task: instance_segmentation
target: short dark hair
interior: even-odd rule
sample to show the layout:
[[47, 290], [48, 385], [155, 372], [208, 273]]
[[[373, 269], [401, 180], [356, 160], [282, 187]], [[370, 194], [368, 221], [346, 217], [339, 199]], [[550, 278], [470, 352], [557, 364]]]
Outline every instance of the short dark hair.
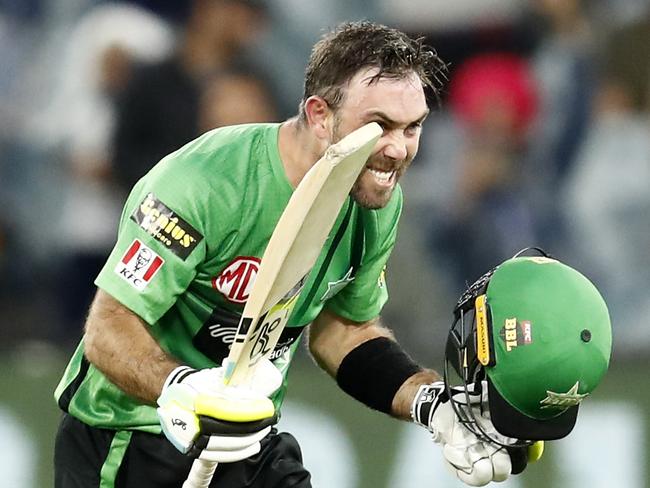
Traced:
[[424, 43], [424, 37], [412, 38], [399, 30], [368, 21], [343, 23], [320, 39], [313, 47], [305, 73], [303, 97], [299, 108], [300, 116], [304, 120], [304, 103], [310, 96], [317, 95], [325, 99], [332, 109], [336, 110], [342, 101], [344, 93], [344, 85], [363, 68], [377, 68], [378, 72], [371, 79], [371, 83], [383, 78], [404, 78], [415, 72], [424, 87], [438, 102], [442, 86], [447, 77], [447, 65], [443, 62], [434, 49]]

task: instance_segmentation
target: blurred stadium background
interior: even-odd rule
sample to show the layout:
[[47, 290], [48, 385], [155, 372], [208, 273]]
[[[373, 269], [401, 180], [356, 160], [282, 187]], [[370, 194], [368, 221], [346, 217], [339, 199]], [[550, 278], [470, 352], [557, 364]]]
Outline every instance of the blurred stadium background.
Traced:
[[[544, 459], [502, 487], [648, 488], [650, 396], [648, 391], [650, 290], [650, 11], [649, 0], [227, 0], [105, 2], [97, 0], [0, 0], [0, 441], [2, 485], [13, 488], [52, 487], [52, 445], [59, 414], [51, 395], [74, 344], [80, 338], [84, 313], [93, 292], [92, 280], [112, 245], [120, 206], [130, 185], [161, 156], [207, 129], [232, 123], [281, 119], [293, 115], [301, 94], [302, 72], [311, 46], [324, 30], [343, 20], [372, 19], [427, 37], [450, 66], [450, 79], [439, 110], [425, 123], [420, 154], [403, 181], [406, 203], [400, 238], [387, 275], [391, 299], [383, 315], [400, 340], [419, 361], [439, 369], [453, 304], [465, 284], [527, 245], [538, 245], [594, 280], [609, 304], [614, 331], [614, 352], [610, 371], [603, 384], [583, 406], [577, 428], [569, 438], [549, 444]], [[291, 386], [281, 425], [298, 435], [316, 487], [351, 487], [462, 486], [443, 471], [437, 450], [422, 430], [381, 417], [346, 398], [303, 352], [290, 374]]]

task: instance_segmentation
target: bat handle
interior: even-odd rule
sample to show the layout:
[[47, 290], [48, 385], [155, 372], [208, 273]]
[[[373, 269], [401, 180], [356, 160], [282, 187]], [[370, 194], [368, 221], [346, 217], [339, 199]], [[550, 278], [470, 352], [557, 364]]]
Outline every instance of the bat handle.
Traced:
[[183, 483], [182, 488], [208, 488], [212, 479], [213, 475], [218, 464], [216, 461], [211, 461], [196, 459], [195, 458], [188, 476], [185, 482]]

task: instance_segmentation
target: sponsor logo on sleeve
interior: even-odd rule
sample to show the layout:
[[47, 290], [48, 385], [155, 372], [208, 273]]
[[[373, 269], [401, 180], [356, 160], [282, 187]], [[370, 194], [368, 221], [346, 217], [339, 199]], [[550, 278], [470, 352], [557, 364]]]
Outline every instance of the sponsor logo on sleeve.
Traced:
[[260, 259], [256, 257], [249, 257], [239, 256], [232, 261], [219, 275], [212, 279], [212, 284], [214, 288], [225, 296], [230, 301], [235, 303], [244, 304], [248, 298], [259, 269]]
[[132, 286], [140, 291], [145, 289], [153, 277], [162, 266], [164, 264], [164, 260], [150, 248], [137, 239], [135, 239], [121, 259], [115, 268], [115, 272]]
[[149, 193], [134, 211], [130, 218], [149, 234], [164, 245], [184, 261], [204, 237], [186, 221], [157, 198], [153, 193]]

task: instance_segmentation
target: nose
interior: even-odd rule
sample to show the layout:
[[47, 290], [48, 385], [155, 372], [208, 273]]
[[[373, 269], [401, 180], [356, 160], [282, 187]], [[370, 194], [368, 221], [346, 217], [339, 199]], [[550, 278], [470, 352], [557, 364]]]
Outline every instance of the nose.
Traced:
[[384, 148], [384, 156], [390, 159], [397, 161], [405, 160], [408, 154], [407, 146], [404, 135], [399, 133], [397, 131], [393, 131], [388, 137], [387, 142]]

